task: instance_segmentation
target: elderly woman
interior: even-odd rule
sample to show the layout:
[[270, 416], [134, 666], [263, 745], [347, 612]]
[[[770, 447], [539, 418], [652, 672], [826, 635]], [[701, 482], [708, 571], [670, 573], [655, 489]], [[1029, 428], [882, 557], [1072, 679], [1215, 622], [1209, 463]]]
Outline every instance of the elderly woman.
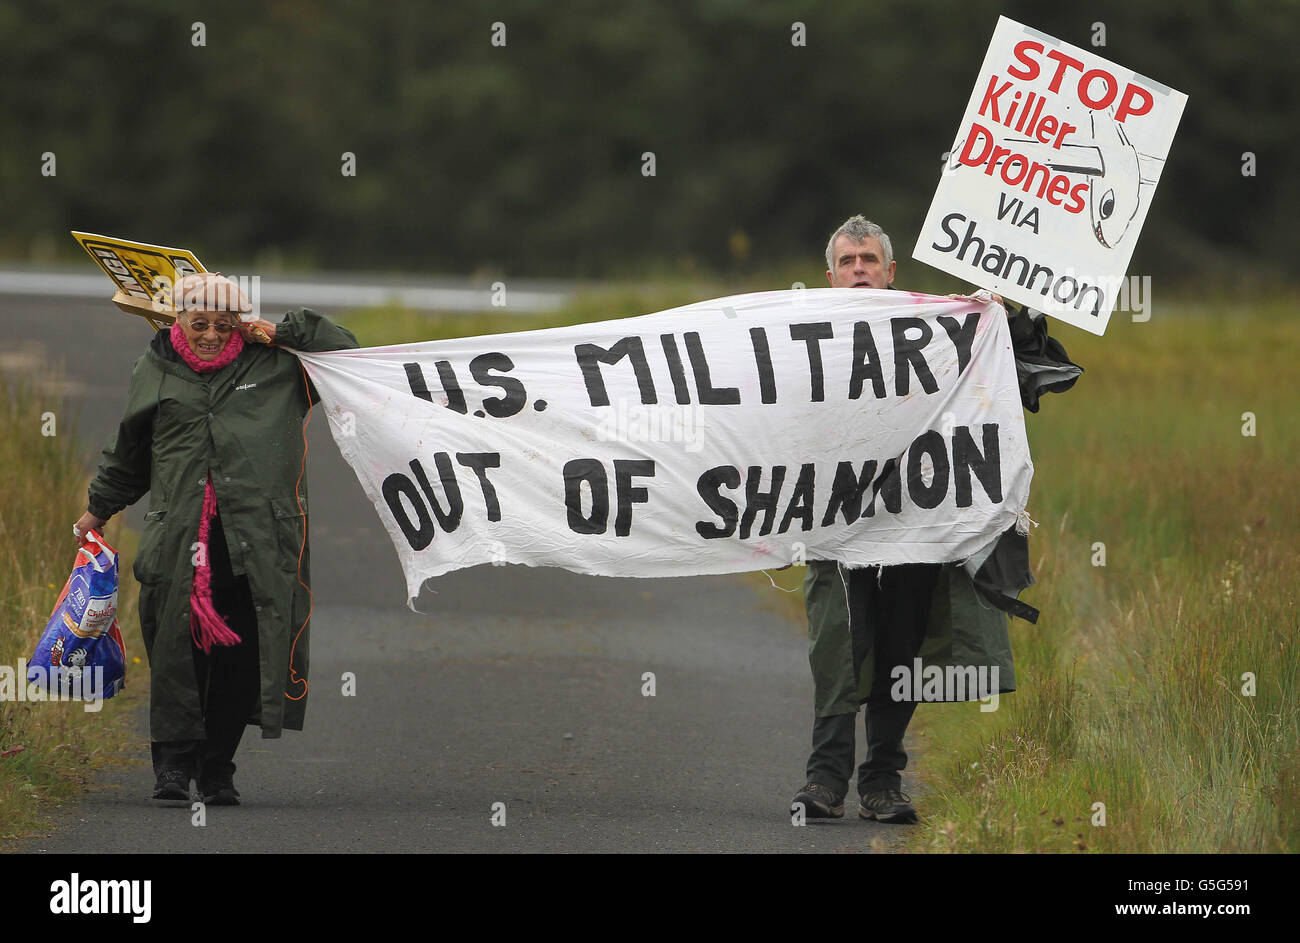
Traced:
[[140, 585], [139, 613], [151, 674], [150, 721], [156, 800], [189, 800], [191, 778], [206, 804], [238, 804], [233, 758], [246, 724], [259, 724], [263, 738], [279, 737], [283, 728], [302, 730], [306, 701], [310, 594], [303, 417], [319, 397], [289, 350], [324, 351], [358, 347], [355, 336], [309, 308], [290, 311], [280, 324], [239, 318], [252, 307], [231, 281], [214, 274], [189, 275], [174, 287], [178, 318], [169, 331], [159, 331], [132, 371], [125, 413], [90, 486], [87, 510], [73, 529], [79, 538], [149, 492], [151, 502], [133, 571]]

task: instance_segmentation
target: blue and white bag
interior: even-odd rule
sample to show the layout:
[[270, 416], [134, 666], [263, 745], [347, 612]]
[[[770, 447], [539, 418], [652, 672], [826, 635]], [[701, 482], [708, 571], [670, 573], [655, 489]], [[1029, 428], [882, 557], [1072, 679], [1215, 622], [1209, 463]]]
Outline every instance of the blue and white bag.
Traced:
[[34, 684], [49, 694], [72, 699], [97, 700], [115, 696], [125, 685], [125, 650], [117, 620], [117, 602], [119, 582], [118, 553], [93, 529], [77, 553], [77, 560], [31, 657], [28, 661], [27, 678], [29, 686]]

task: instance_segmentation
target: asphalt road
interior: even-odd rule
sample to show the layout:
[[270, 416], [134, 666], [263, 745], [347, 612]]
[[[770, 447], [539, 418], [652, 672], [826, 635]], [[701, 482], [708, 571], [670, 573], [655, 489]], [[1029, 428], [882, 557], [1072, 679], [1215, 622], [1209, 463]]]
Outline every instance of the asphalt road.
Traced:
[[[153, 805], [143, 698], [110, 700], [104, 710], [135, 710], [140, 722], [139, 764], [116, 773], [75, 804], [59, 809], [57, 829], [24, 845], [29, 852], [363, 852], [390, 851], [741, 852], [868, 851], [875, 837], [896, 845], [904, 828], [857, 820], [852, 802], [844, 820], [793, 827], [788, 802], [802, 781], [810, 736], [812, 692], [803, 628], [766, 604], [763, 593], [738, 577], [639, 580], [593, 577], [519, 566], [479, 567], [438, 578], [417, 602], [425, 615], [408, 611], [396, 552], [321, 420], [309, 428], [309, 487], [312, 498], [313, 616], [311, 696], [305, 731], [265, 741], [250, 727], [236, 758], [242, 806], [208, 809], [206, 827], [193, 827], [189, 809]], [[6, 338], [0, 369], [40, 373], [55, 358], [69, 363], [69, 383], [47, 393], [61, 420], [75, 415], [88, 455], [95, 455], [119, 418], [131, 365], [150, 341], [150, 328], [103, 301], [0, 296], [0, 325]], [[58, 528], [67, 529], [84, 508], [84, 494], [73, 494]], [[356, 673], [356, 696], [342, 696], [342, 673]], [[641, 696], [644, 672], [655, 673], [657, 696]], [[137, 528], [147, 501], [124, 512]], [[504, 803], [505, 825], [492, 825], [494, 803]]]

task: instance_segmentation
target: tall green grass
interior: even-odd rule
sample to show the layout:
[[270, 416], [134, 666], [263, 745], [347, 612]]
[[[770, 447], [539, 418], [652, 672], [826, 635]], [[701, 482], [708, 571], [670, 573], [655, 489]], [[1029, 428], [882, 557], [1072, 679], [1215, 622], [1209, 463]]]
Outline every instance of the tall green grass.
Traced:
[[[29, 376], [0, 380], [0, 463], [6, 482], [0, 493], [0, 664], [17, 673], [20, 659], [30, 656], [75, 560], [77, 545], [70, 528], [85, 509], [88, 468], [57, 393], [57, 376], [46, 374], [37, 385]], [[61, 802], [89, 788], [96, 770], [120, 760], [140, 739], [133, 729], [133, 705], [148, 695], [136, 609], [137, 588], [126, 566], [119, 593], [119, 619], [127, 650], [127, 689], [94, 712], [86, 712], [81, 703], [0, 701], [0, 754], [0, 791], [0, 848], [55, 820]], [[134, 557], [135, 537], [121, 530], [116, 519], [106, 527], [105, 538], [129, 560]], [[46, 413], [53, 413], [55, 435], [41, 434], [48, 429]]]
[[[971, 705], [925, 705], [919, 710], [925, 821], [912, 837], [913, 851], [1271, 852], [1300, 850], [1300, 662], [1295, 574], [1300, 563], [1300, 389], [1300, 326], [1293, 298], [1266, 303], [1168, 304], [1144, 324], [1117, 317], [1105, 339], [1054, 326], [1086, 374], [1069, 394], [1045, 397], [1041, 413], [1028, 419], [1036, 472], [1030, 511], [1040, 525], [1030, 537], [1038, 583], [1023, 596], [1043, 611], [1038, 625], [1012, 624], [1019, 690], [1002, 698], [998, 711], [983, 714]], [[1243, 435], [1245, 412], [1255, 414], [1255, 436]], [[1254, 693], [1243, 693], [1247, 675], [1254, 675]]]

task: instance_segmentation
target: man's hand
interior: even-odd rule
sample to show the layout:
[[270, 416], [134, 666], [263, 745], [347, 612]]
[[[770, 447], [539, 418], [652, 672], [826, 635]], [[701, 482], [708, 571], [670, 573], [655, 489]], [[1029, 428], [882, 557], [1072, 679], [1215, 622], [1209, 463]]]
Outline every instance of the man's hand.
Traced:
[[74, 525], [74, 533], [78, 539], [79, 546], [86, 544], [86, 536], [91, 529], [101, 532], [107, 520], [97, 517], [87, 510]]
[[990, 298], [999, 305], [1003, 307], [1009, 317], [1011, 316], [1005, 304], [1004, 299], [1000, 295], [985, 290], [981, 290], [969, 295], [961, 294], [948, 294], [947, 297], [957, 300], [963, 300], [984, 303]]
[[241, 335], [248, 341], [266, 344], [275, 342], [277, 325], [264, 319], [245, 320], [241, 318], [239, 324]]

